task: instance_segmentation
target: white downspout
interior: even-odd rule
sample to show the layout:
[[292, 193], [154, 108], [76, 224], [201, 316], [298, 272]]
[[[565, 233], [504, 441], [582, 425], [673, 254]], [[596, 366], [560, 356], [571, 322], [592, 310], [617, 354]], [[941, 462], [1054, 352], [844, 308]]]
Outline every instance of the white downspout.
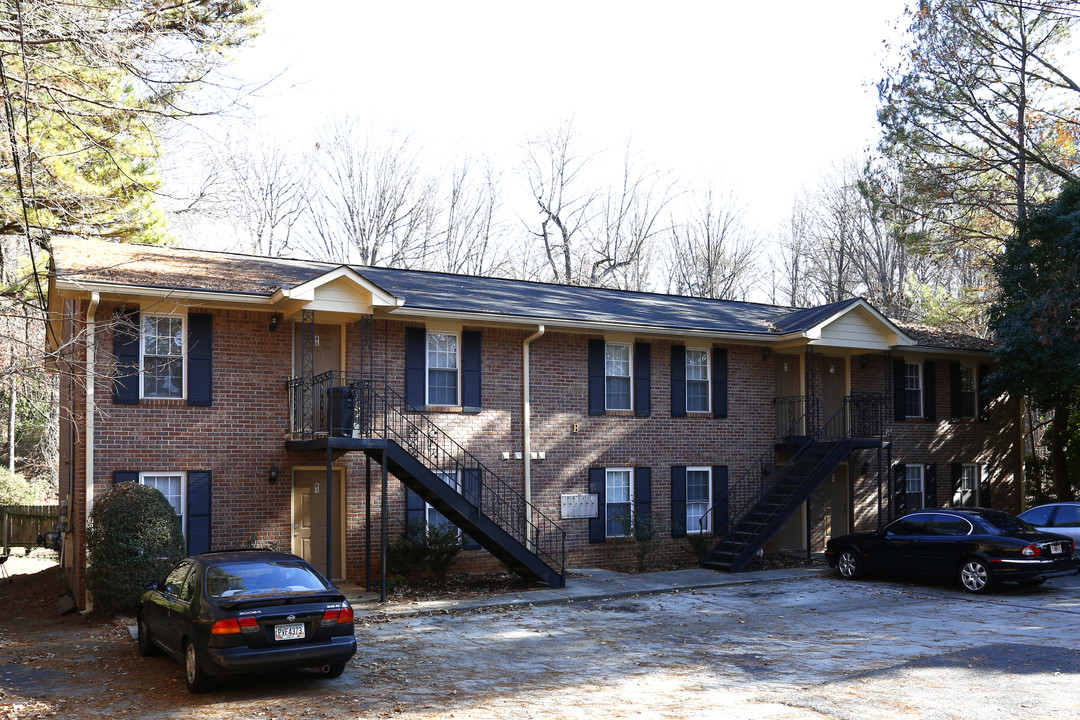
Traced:
[[[85, 440], [85, 513], [83, 533], [84, 539], [84, 582], [86, 565], [85, 548], [85, 531], [89, 524], [90, 516], [94, 500], [94, 459], [95, 437], [95, 398], [96, 328], [95, 313], [100, 300], [99, 292], [92, 293], [86, 316], [87, 342], [87, 359], [85, 373], [86, 407]], [[86, 613], [93, 609], [93, 602], [88, 587], [85, 592]]]
[[531, 434], [530, 369], [530, 344], [545, 334], [545, 325], [538, 325], [537, 332], [525, 339], [523, 345], [523, 448], [524, 470], [524, 494], [526, 503], [531, 505]]

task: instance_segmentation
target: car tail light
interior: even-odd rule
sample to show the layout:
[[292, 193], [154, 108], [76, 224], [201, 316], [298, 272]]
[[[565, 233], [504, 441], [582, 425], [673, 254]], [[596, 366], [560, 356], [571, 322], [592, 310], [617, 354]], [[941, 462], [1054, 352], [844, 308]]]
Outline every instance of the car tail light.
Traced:
[[354, 622], [354, 611], [348, 603], [343, 603], [341, 607], [326, 608], [321, 623], [322, 626], [331, 626], [336, 624], [349, 623]]
[[1023, 548], [1021, 552], [1024, 556], [1031, 557], [1037, 557], [1042, 555], [1042, 549], [1038, 546], [1033, 544], [1029, 544]]
[[238, 619], [234, 618], [225, 619], [217, 621], [211, 626], [211, 634], [219, 635], [257, 632], [259, 628], [256, 618], [252, 616], [246, 616]]

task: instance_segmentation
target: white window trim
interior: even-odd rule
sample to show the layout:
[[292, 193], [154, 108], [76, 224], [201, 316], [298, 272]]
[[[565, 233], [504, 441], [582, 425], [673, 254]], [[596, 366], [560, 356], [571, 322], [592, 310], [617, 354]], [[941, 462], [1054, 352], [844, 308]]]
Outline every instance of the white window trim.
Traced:
[[[461, 406], [462, 380], [461, 358], [462, 346], [462, 334], [458, 331], [434, 330], [428, 329], [425, 335], [425, 404], [429, 406], [442, 407], [456, 407]], [[444, 403], [431, 403], [430, 398], [430, 374], [431, 368], [429, 362], [430, 358], [428, 340], [433, 335], [455, 336], [456, 340], [455, 346], [456, 350], [455, 358], [456, 382], [456, 393], [455, 402], [448, 405]], [[445, 370], [445, 368], [433, 368], [439, 370]]]
[[[706, 517], [704, 531], [700, 524], [696, 522], [691, 524], [689, 517], [686, 517], [686, 530], [687, 534], [693, 534], [710, 533], [712, 529], [711, 527], [712, 519], [707, 510], [712, 507], [714, 503], [713, 496], [713, 479], [711, 466], [695, 466], [686, 468], [687, 475], [691, 472], [699, 472], [703, 471], [707, 473], [708, 480], [707, 485], [707, 497], [705, 519]], [[689, 505], [689, 500], [688, 483], [686, 489], [686, 504]]]
[[[634, 362], [634, 342], [605, 341], [605, 357], [604, 380], [605, 410], [620, 412], [634, 411], [634, 377], [635, 373]], [[628, 389], [628, 407], [622, 408], [613, 408], [608, 406], [607, 379], [610, 377], [628, 377], [629, 386]], [[609, 375], [606, 360], [606, 351], [608, 346], [622, 346], [628, 348], [628, 362], [629, 372], [628, 376], [619, 376]]]
[[[139, 353], [139, 373], [138, 378], [140, 399], [165, 400], [187, 400], [188, 383], [188, 338], [189, 330], [187, 313], [178, 311], [164, 312], [158, 312], [141, 308], [140, 312], [138, 333]], [[145, 322], [148, 317], [173, 317], [181, 319], [182, 346], [181, 351], [182, 381], [181, 394], [175, 397], [149, 396], [145, 394]]]
[[[905, 395], [904, 399], [905, 405], [905, 418], [921, 418], [925, 416], [924, 399], [924, 369], [921, 362], [909, 362], [905, 361]], [[918, 399], [918, 414], [913, 415], [908, 413], [907, 404], [907, 392], [917, 391]], [[913, 389], [907, 387], [907, 368], [912, 366], [918, 369], [918, 387]]]
[[925, 482], [926, 468], [924, 464], [905, 464], [905, 506], [907, 503], [907, 497], [913, 493], [908, 490], [907, 481], [908, 483], [908, 469], [916, 467], [919, 471], [919, 489], [918, 493], [920, 497], [920, 504], [918, 508], [905, 507], [906, 510], [922, 510], [926, 509], [926, 486]]
[[183, 535], [186, 541], [187, 535], [187, 473], [182, 471], [148, 471], [139, 473], [138, 483], [142, 485], [146, 484], [145, 479], [150, 476], [157, 477], [165, 476], [172, 477], [179, 477], [180, 481], [181, 527]]
[[[705, 410], [690, 410], [686, 408], [688, 412], [712, 413], [712, 376], [711, 372], [712, 358], [712, 351], [710, 348], [696, 347], [686, 347], [687, 353], [692, 350], [705, 352], [706, 356], [705, 362], [706, 378], [705, 376], [707, 406]], [[684, 398], [689, 398], [689, 384], [690, 380], [686, 371], [688, 368], [688, 360], [684, 360], [684, 373], [687, 377], [684, 381]]]
[[[635, 495], [634, 489], [635, 483], [634, 470], [630, 467], [613, 467], [611, 468], [605, 468], [605, 514], [604, 518], [605, 532], [605, 537], [610, 538], [620, 538], [633, 537], [634, 531]], [[610, 505], [608, 487], [609, 489], [608, 479], [611, 473], [624, 472], [628, 474], [629, 480], [628, 495], [629, 493], [629, 509], [630, 525], [629, 534], [625, 535], [612, 535], [607, 533], [610, 516], [608, 509]]]

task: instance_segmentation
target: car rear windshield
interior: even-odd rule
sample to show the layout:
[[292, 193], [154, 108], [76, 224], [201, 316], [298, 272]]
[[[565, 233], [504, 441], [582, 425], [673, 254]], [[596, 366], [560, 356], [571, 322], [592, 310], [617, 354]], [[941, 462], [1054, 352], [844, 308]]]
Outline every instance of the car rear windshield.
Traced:
[[211, 566], [206, 572], [207, 593], [212, 597], [237, 597], [285, 593], [320, 592], [333, 589], [305, 564], [285, 562], [243, 562]]
[[1035, 530], [1033, 526], [1017, 517], [1001, 511], [981, 511], [979, 516], [985, 526], [991, 531], [999, 534], [1006, 535], [1017, 533], [1027, 532]]

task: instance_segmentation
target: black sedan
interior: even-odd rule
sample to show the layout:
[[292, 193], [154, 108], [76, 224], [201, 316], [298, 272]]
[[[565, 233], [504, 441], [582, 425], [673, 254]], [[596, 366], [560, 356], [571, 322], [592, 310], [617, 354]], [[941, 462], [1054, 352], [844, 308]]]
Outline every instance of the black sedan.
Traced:
[[1076, 574], [1080, 561], [1074, 555], [1074, 543], [1069, 537], [1039, 531], [1019, 518], [1001, 511], [978, 508], [922, 510], [910, 513], [877, 531], [850, 534], [831, 539], [826, 544], [826, 559], [845, 579], [855, 579], [867, 572], [928, 577], [956, 577], [966, 592], [983, 594], [1005, 580], [1035, 586], [1052, 577]]
[[303, 667], [315, 668], [327, 677], [339, 677], [356, 650], [353, 609], [343, 594], [305, 561], [294, 555], [265, 551], [231, 551], [206, 553], [184, 559], [161, 580], [150, 583], [142, 596], [138, 617], [138, 651], [146, 657], [164, 651], [184, 666], [187, 688], [194, 693], [209, 689], [215, 677], [232, 674]]

